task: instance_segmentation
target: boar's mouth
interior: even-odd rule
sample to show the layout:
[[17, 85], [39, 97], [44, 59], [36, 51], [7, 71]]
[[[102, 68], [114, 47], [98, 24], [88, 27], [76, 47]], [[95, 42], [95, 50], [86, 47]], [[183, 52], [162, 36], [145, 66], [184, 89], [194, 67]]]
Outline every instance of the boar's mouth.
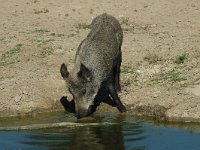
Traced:
[[66, 111], [70, 113], [73, 113], [78, 119], [89, 116], [90, 115], [96, 111], [97, 106], [99, 106], [101, 101], [98, 100], [100, 99], [95, 99], [94, 104], [89, 106], [89, 108], [87, 109], [82, 110], [81, 112], [77, 112], [75, 109], [75, 104], [74, 99], [70, 101], [68, 101], [67, 97], [63, 96], [64, 97], [61, 97], [60, 101]]
[[76, 114], [77, 119], [78, 119], [89, 116], [89, 115], [93, 113], [92, 110], [92, 104], [91, 107], [90, 105], [88, 109], [81, 108], [77, 110], [75, 116]]

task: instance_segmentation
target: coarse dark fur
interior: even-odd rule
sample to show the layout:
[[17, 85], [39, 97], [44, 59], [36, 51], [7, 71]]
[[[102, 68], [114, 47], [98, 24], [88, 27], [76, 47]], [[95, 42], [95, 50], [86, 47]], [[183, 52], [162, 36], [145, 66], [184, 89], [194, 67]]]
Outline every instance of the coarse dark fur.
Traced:
[[117, 93], [120, 89], [120, 67], [122, 59], [121, 48], [123, 37], [123, 33], [120, 25], [118, 21], [113, 17], [105, 13], [98, 16], [92, 21], [91, 26], [92, 26], [91, 30], [85, 39], [82, 41], [77, 50], [75, 60], [75, 65], [72, 71], [69, 73], [67, 68], [65, 64], [62, 64], [60, 70], [62, 76], [66, 82], [70, 92], [73, 96], [73, 101], [72, 103], [75, 108], [73, 111], [75, 112], [78, 118], [87, 116], [93, 112], [92, 106], [95, 105], [95, 101], [100, 101], [96, 100], [102, 97], [106, 98], [108, 102], [110, 102], [117, 107], [120, 112], [125, 112], [126, 109], [120, 100]]

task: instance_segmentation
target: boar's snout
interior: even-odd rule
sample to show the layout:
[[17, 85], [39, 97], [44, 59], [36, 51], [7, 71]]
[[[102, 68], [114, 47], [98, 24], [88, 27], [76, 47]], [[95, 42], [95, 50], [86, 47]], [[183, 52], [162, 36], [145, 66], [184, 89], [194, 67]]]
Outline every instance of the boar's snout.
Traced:
[[91, 107], [88, 108], [88, 109], [80, 107], [80, 109], [79, 107], [76, 111], [76, 115], [77, 119], [79, 119], [85, 117], [86, 117], [91, 114]]

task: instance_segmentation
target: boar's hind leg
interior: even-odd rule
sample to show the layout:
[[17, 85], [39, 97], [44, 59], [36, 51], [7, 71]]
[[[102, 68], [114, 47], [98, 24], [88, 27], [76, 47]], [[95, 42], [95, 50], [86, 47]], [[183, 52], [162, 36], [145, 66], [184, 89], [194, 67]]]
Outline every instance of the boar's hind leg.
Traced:
[[117, 58], [117, 62], [116, 67], [115, 65], [113, 72], [114, 70], [114, 79], [115, 87], [117, 92], [121, 91], [120, 80], [120, 69], [122, 58], [121, 51], [120, 49], [120, 53]]
[[126, 110], [125, 106], [122, 104], [120, 99], [115, 88], [113, 84], [110, 83], [108, 86], [112, 99], [116, 102], [118, 110], [121, 112], [125, 112]]
[[110, 95], [110, 93], [107, 88], [103, 88], [103, 90], [102, 90], [100, 95], [100, 99], [102, 99], [102, 102], [107, 103], [107, 104], [113, 106], [111, 107], [116, 107], [117, 105], [115, 101], [111, 99], [109, 95]]
[[116, 102], [114, 101], [110, 98], [110, 94], [109, 89], [108, 89], [104, 86], [102, 86], [98, 92], [97, 97], [96, 95], [94, 103], [96, 106], [100, 105], [101, 102], [107, 103], [107, 104], [112, 106], [115, 107], [117, 106]]

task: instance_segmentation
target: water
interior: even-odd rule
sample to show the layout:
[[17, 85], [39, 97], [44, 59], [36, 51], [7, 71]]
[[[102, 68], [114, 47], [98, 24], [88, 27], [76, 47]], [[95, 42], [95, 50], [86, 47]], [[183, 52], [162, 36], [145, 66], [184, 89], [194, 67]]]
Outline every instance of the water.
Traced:
[[[150, 121], [146, 121], [143, 119], [131, 116], [122, 115], [104, 114], [101, 114], [88, 118], [78, 121], [78, 123], [88, 123], [88, 125], [80, 127], [53, 128], [45, 129], [31, 130], [9, 131], [0, 131], [0, 149], [12, 149], [19, 150], [17, 149], [49, 150], [59, 149], [76, 150], [102, 150], [106, 149], [111, 150], [121, 150], [125, 149], [130, 150], [200, 150], [200, 135], [199, 124], [155, 124], [155, 122]], [[61, 113], [61, 114], [45, 116], [45, 115], [39, 117], [31, 118], [19, 119], [15, 118], [12, 120], [6, 120], [1, 121], [0, 126], [6, 127], [15, 125], [16, 126], [21, 125], [41, 123], [50, 122], [60, 122], [64, 121], [77, 122], [75, 118], [69, 115], [65, 115]], [[114, 124], [92, 125], [91, 126], [90, 122], [109, 122]]]

